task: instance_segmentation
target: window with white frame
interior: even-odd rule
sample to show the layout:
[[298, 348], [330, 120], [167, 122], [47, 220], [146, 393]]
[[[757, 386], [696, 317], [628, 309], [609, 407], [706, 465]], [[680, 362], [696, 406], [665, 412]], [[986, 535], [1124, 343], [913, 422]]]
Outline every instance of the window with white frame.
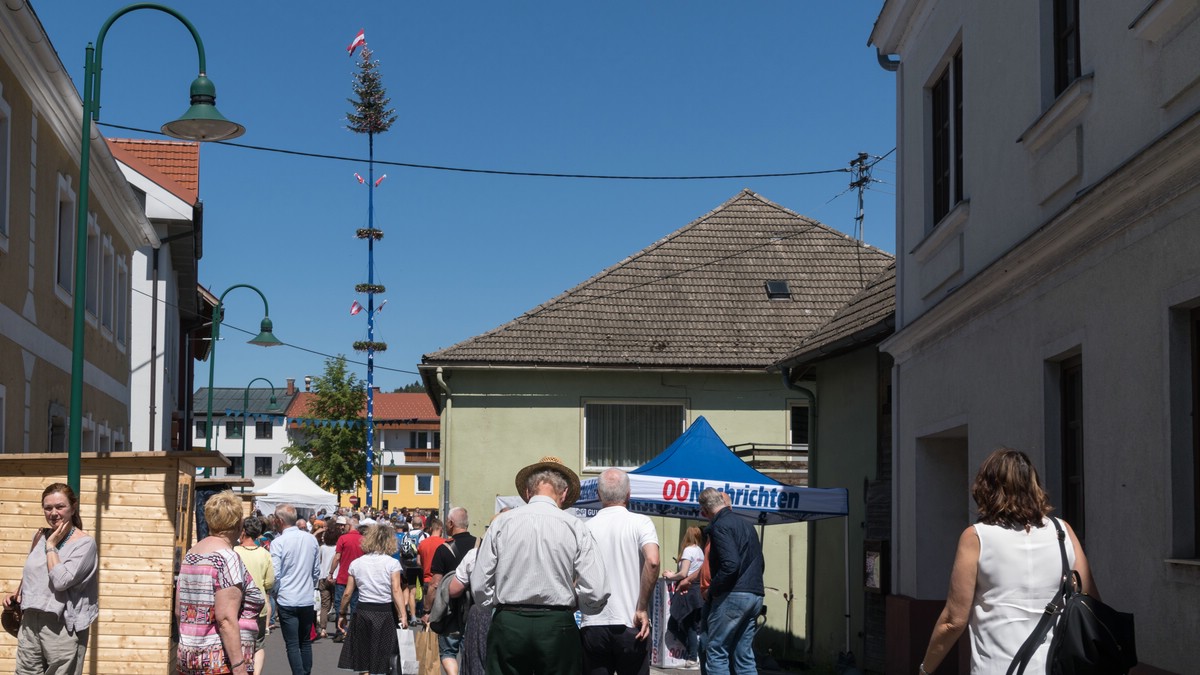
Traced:
[[685, 408], [683, 402], [593, 402], [584, 403], [585, 468], [637, 467], [654, 457], [674, 441], [685, 429]]
[[87, 243], [86, 274], [87, 284], [85, 295], [85, 306], [89, 318], [95, 321], [99, 316], [99, 301], [101, 290], [101, 245], [100, 230], [94, 213], [89, 215]]
[[243, 436], [244, 426], [244, 422], [240, 420], [227, 420], [225, 423], [225, 437], [228, 439], [241, 439]]
[[270, 420], [262, 421], [255, 421], [255, 439], [271, 439], [273, 436], [273, 424]]
[[121, 256], [117, 259], [115, 285], [116, 292], [114, 318], [115, 324], [114, 328], [116, 343], [121, 347], [126, 347], [128, 336], [130, 283], [129, 278], [129, 273], [125, 257]]
[[0, 96], [0, 250], [7, 250], [7, 244], [9, 236], [9, 216], [11, 191], [10, 187], [11, 141], [11, 108], [4, 98]]
[[111, 237], [105, 236], [102, 241], [100, 280], [101, 291], [100, 304], [100, 323], [102, 328], [107, 330], [111, 333], [113, 326], [115, 293], [114, 284], [115, 272], [114, 268], [115, 256]]
[[960, 46], [930, 86], [931, 115], [930, 144], [931, 155], [930, 170], [931, 206], [931, 219], [927, 228], [932, 229], [959, 203], [963, 201], [964, 192], [963, 161], [963, 54]]
[[384, 474], [382, 477], [382, 491], [386, 493], [397, 493], [399, 490], [398, 474]]
[[195, 432], [195, 438], [207, 438], [208, 426], [207, 420], [194, 420]]
[[415, 494], [432, 494], [432, 482], [433, 478], [432, 474], [415, 474], [416, 484]]
[[75, 241], [75, 193], [72, 191], [69, 178], [59, 173], [58, 180], [56, 262], [56, 290], [64, 300], [69, 299], [73, 292]]

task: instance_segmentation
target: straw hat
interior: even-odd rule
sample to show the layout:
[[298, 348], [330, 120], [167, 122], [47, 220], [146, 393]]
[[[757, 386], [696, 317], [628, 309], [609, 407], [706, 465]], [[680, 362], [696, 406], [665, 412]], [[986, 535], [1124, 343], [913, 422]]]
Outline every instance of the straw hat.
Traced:
[[518, 472], [515, 479], [515, 486], [519, 495], [524, 495], [528, 478], [534, 473], [545, 470], [556, 471], [563, 475], [568, 484], [567, 494], [560, 508], [564, 509], [570, 507], [578, 500], [580, 493], [580, 481], [578, 475], [557, 457], [553, 456], [545, 456], [538, 462], [525, 467]]

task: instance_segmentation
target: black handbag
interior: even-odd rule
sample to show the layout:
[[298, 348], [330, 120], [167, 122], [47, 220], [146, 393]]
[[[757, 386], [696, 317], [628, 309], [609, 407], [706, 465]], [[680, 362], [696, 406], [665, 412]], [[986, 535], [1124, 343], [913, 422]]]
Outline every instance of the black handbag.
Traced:
[[1081, 582], [1078, 572], [1069, 568], [1065, 546], [1066, 534], [1056, 518], [1050, 518], [1057, 532], [1062, 563], [1062, 580], [1059, 590], [1049, 604], [1032, 633], [1016, 654], [1007, 672], [1021, 674], [1051, 628], [1057, 626], [1049, 648], [1047, 660], [1048, 671], [1053, 675], [1111, 674], [1123, 675], [1138, 663], [1135, 640], [1134, 618], [1132, 614], [1120, 612], [1081, 591]]

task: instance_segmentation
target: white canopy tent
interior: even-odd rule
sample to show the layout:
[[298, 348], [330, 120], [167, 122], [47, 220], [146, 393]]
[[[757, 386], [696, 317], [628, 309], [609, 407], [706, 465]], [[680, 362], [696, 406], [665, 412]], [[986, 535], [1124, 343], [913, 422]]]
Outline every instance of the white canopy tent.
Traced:
[[297, 467], [292, 467], [277, 481], [263, 490], [262, 495], [256, 498], [256, 508], [265, 514], [273, 512], [276, 507], [282, 504], [289, 504], [296, 507], [301, 516], [307, 516], [322, 509], [332, 512], [337, 507], [338, 499], [336, 495], [322, 489]]

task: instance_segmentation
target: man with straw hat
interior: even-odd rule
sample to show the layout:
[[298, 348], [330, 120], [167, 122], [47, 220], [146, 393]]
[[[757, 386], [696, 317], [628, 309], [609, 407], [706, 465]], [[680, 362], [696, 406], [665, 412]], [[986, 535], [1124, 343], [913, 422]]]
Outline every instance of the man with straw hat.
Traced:
[[516, 476], [516, 489], [528, 504], [495, 517], [482, 542], [470, 583], [477, 603], [495, 610], [487, 645], [487, 672], [491, 675], [579, 675], [582, 665], [582, 646], [573, 613], [577, 607], [585, 615], [595, 615], [605, 608], [609, 595], [605, 573], [594, 539], [581, 520], [563, 510], [576, 503], [580, 490], [580, 478], [557, 457], [547, 457], [522, 469]]

